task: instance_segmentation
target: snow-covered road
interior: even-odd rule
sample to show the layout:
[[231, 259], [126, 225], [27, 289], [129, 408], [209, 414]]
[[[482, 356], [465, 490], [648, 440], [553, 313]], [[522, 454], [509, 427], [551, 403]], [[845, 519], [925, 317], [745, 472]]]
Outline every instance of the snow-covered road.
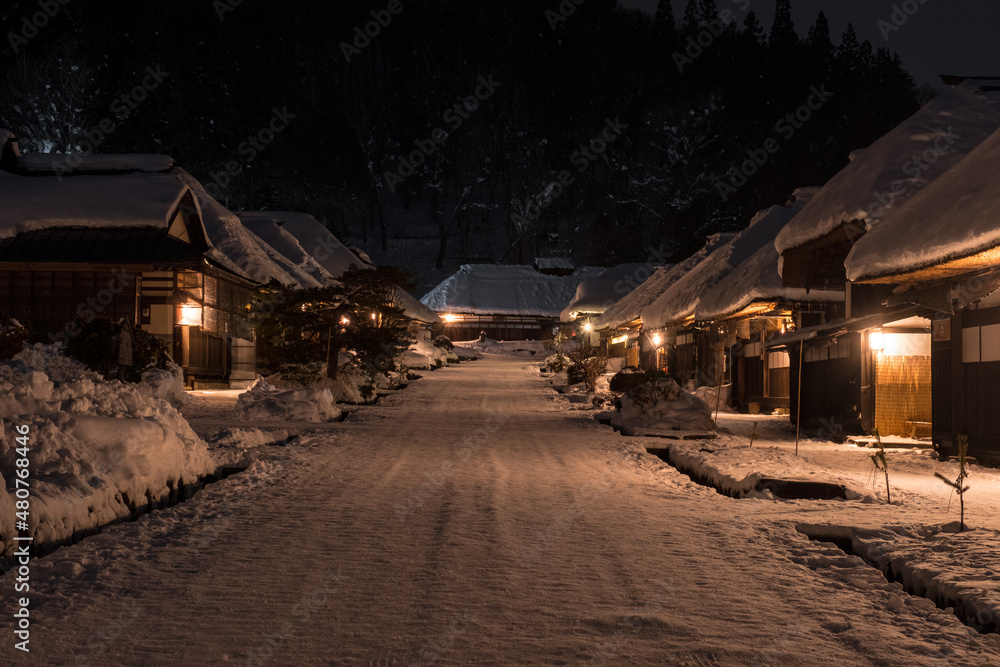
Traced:
[[[523, 360], [490, 357], [434, 373], [334, 428], [304, 435], [288, 447], [275, 448], [249, 471], [213, 485], [184, 504], [117, 527], [33, 563], [33, 619], [30, 657], [14, 650], [10, 631], [5, 631], [0, 662], [45, 665], [326, 665], [493, 664], [497, 665], [622, 664], [661, 665], [1000, 665], [1000, 649], [947, 613], [918, 604], [886, 604], [891, 595], [877, 586], [846, 583], [817, 564], [843, 563], [793, 530], [791, 512], [771, 512], [780, 502], [733, 500], [696, 484], [647, 455], [636, 455], [607, 427], [598, 426], [587, 412], [572, 411]], [[5, 610], [13, 607], [13, 572], [0, 577]], [[836, 512], [837, 503], [816, 502], [807, 522]]]

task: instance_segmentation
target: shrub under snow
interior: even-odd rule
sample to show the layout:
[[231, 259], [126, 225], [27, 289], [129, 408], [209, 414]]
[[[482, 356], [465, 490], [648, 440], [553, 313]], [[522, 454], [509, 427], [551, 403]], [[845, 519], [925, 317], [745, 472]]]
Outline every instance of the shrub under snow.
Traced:
[[712, 410], [703, 400], [685, 391], [671, 379], [662, 379], [631, 388], [621, 399], [621, 408], [613, 417], [612, 424], [626, 435], [656, 434], [669, 431], [691, 431], [704, 432], [714, 430], [715, 426], [712, 416]]
[[330, 389], [303, 388], [280, 390], [273, 385], [263, 380], [257, 380], [246, 393], [239, 395], [236, 406], [236, 413], [245, 419], [255, 421], [288, 421], [325, 422], [339, 419], [342, 413], [336, 406]]
[[0, 472], [6, 490], [0, 496], [0, 550], [6, 558], [14, 551], [15, 519], [12, 497], [15, 490], [16, 426], [29, 425], [30, 494], [29, 533], [35, 538], [35, 546], [44, 551], [122, 519], [183, 494], [184, 488], [217, 471], [217, 463], [175, 407], [162, 398], [164, 384], [123, 384], [117, 381], [107, 381], [78, 362], [62, 355], [56, 346], [35, 345], [0, 364]]

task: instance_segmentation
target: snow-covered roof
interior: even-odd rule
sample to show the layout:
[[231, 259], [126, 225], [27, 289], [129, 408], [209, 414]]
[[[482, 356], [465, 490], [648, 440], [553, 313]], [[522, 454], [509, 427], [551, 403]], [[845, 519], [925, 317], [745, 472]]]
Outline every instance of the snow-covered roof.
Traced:
[[1000, 246], [1000, 129], [957, 165], [890, 215], [857, 242], [845, 262], [848, 279], [860, 280], [908, 272], [966, 257]]
[[879, 221], [954, 165], [1000, 127], [1000, 92], [982, 90], [971, 80], [945, 92], [855, 157], [851, 163], [832, 178], [794, 220], [785, 227], [775, 240], [776, 249], [781, 253], [821, 238], [846, 222], [857, 220], [874, 229]]
[[291, 276], [304, 288], [329, 285], [335, 281], [335, 277], [324, 267], [301, 244], [297, 238], [284, 228], [281, 219], [269, 213], [257, 213], [247, 212], [238, 214], [245, 227], [257, 237], [265, 248], [282, 267]]
[[170, 218], [189, 189], [185, 183], [171, 173], [127, 173], [115, 175], [83, 175], [60, 179], [54, 176], [23, 176], [0, 171], [0, 192], [4, 192], [0, 215], [0, 238], [10, 238], [24, 232], [57, 227], [116, 228], [137, 227], [167, 228]]
[[650, 305], [661, 295], [679, 280], [703, 261], [714, 251], [734, 238], [735, 234], [728, 233], [711, 235], [705, 246], [689, 258], [675, 265], [668, 265], [658, 268], [651, 277], [625, 297], [612, 306], [592, 324], [595, 330], [601, 330], [617, 328], [641, 319], [643, 310]]
[[35, 172], [52, 172], [58, 174], [100, 172], [129, 172], [134, 171], [148, 173], [169, 171], [174, 165], [174, 161], [170, 156], [159, 154], [96, 154], [80, 155], [34, 153], [21, 155], [18, 160], [18, 166], [26, 171]]
[[429, 324], [439, 324], [443, 322], [440, 316], [411, 294], [403, 289], [396, 289], [397, 307], [402, 308], [405, 314], [409, 319]]
[[[694, 315], [703, 297], [718, 285], [738, 267], [746, 263], [767, 245], [773, 246], [775, 236], [801, 209], [801, 203], [815, 194], [815, 189], [804, 188], [796, 191], [792, 198], [799, 203], [786, 206], [777, 206], [758, 212], [747, 227], [726, 244], [718, 248], [661, 294], [654, 302], [642, 310], [642, 319], [644, 327], [660, 327], [681, 322]], [[714, 310], [719, 307], [727, 307], [744, 299], [744, 292], [750, 293], [749, 285], [730, 283], [718, 292], [717, 306], [708, 310]], [[775, 256], [775, 272], [777, 269], [777, 257]]]
[[[695, 312], [695, 318], [699, 321], [713, 321], [722, 319], [740, 312], [755, 302], [768, 301], [801, 302], [835, 302], [844, 300], [844, 291], [812, 290], [785, 287], [778, 271], [779, 256], [774, 244], [765, 241], [758, 251], [737, 265], [714, 286], [701, 294]], [[762, 233], [766, 228], [780, 229], [798, 214], [818, 189], [803, 189], [796, 190], [795, 202], [780, 206], [775, 206], [758, 214], [757, 223]], [[730, 263], [736, 258], [730, 257]]]
[[581, 267], [568, 276], [554, 276], [541, 273], [531, 266], [517, 265], [470, 265], [461, 265], [457, 272], [443, 281], [420, 300], [437, 313], [516, 315], [557, 317], [573, 297], [577, 286], [580, 282], [596, 276], [603, 271], [603, 267]]
[[259, 239], [243, 225], [238, 217], [209, 195], [199, 181], [182, 169], [178, 168], [173, 171], [187, 185], [196, 196], [209, 241], [213, 247], [205, 254], [240, 275], [244, 275], [259, 283], [267, 283], [274, 280], [284, 285], [296, 285], [297, 281], [263, 248]]
[[646, 263], [631, 263], [608, 268], [597, 276], [583, 281], [577, 286], [575, 295], [570, 303], [561, 313], [560, 319], [565, 322], [572, 322], [581, 314], [602, 314], [610, 307], [623, 298], [652, 275], [656, 267]]
[[336, 238], [324, 225], [311, 215], [305, 213], [265, 211], [241, 214], [243, 220], [267, 220], [280, 227], [282, 231], [293, 237], [302, 251], [309, 255], [328, 273], [335, 278], [339, 278], [351, 265], [361, 268], [371, 263], [365, 262]]

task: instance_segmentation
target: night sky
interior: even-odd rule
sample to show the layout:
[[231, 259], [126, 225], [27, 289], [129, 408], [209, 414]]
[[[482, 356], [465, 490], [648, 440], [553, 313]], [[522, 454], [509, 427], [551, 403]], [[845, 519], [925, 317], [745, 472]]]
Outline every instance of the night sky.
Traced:
[[[848, 22], [854, 23], [860, 39], [869, 39], [875, 47], [886, 45], [900, 54], [906, 67], [917, 81], [942, 86], [937, 74], [982, 75], [1000, 75], [1000, 41], [997, 37], [997, 28], [1000, 24], [1000, 3], [995, 0], [907, 0], [792, 0], [793, 17], [798, 31], [804, 36], [820, 10], [825, 11], [831, 23], [831, 32], [836, 43]], [[891, 32], [886, 42], [878, 24], [881, 19], [889, 20], [893, 12], [893, 5], [917, 6], [917, 10], [898, 31]], [[775, 0], [750, 0], [750, 6], [767, 30], [771, 27]], [[622, 6], [654, 11], [658, 0], [619, 0]], [[747, 0], [718, 0], [719, 9], [731, 6], [742, 21]], [[674, 9], [679, 20], [687, 0], [673, 0]]]

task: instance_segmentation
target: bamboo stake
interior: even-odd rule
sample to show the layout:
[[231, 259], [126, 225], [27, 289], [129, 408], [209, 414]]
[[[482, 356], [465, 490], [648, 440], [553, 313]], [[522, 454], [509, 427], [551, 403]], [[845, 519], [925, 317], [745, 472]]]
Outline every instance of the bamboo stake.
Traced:
[[797, 404], [796, 427], [796, 434], [795, 455], [798, 456], [800, 436], [800, 429], [802, 409], [801, 401], [802, 393], [802, 372], [804, 352], [804, 337], [800, 342], [800, 349], [798, 375], [797, 390]]

